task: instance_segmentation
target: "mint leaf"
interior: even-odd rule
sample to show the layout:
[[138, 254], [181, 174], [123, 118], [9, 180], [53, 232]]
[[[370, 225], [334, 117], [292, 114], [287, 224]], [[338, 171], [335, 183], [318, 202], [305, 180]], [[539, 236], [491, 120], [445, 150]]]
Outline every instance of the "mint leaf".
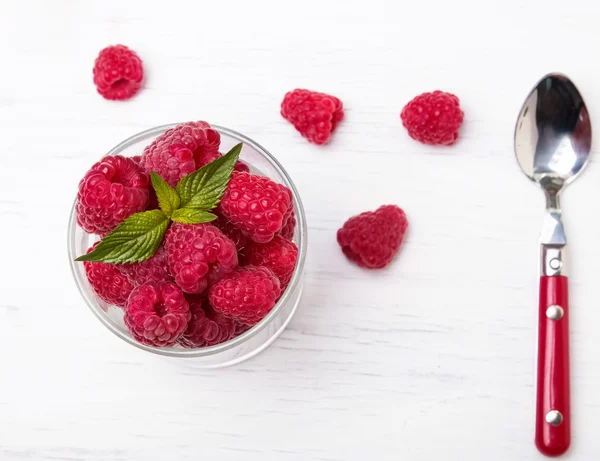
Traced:
[[208, 164], [197, 171], [182, 178], [176, 186], [176, 190], [181, 200], [181, 207], [190, 208], [195, 208], [208, 211], [214, 208], [219, 202], [226, 188], [235, 164], [239, 157], [242, 147], [242, 142], [235, 146], [226, 154]]
[[134, 214], [126, 219], [100, 242], [93, 251], [76, 259], [76, 261], [99, 261], [109, 263], [131, 263], [143, 261], [151, 257], [155, 252], [163, 238], [170, 221], [168, 217], [160, 210], [151, 210]]
[[176, 210], [175, 210], [171, 218], [174, 221], [185, 224], [195, 224], [211, 222], [217, 218], [217, 216], [209, 212], [195, 208], [181, 208]]
[[156, 193], [160, 209], [164, 212], [166, 216], [171, 217], [172, 213], [180, 206], [180, 198], [176, 191], [162, 178], [156, 172], [152, 171], [150, 175], [151, 177], [152, 185]]

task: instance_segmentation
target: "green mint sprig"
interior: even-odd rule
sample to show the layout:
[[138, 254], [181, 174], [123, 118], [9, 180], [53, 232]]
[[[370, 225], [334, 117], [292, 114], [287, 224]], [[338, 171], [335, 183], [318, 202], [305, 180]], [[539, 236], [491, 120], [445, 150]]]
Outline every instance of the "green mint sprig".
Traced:
[[242, 143], [238, 143], [227, 153], [196, 171], [182, 178], [174, 189], [156, 173], [151, 173], [151, 182], [156, 193], [160, 209], [136, 213], [128, 217], [112, 231], [102, 239], [92, 252], [78, 257], [75, 261], [89, 261], [111, 263], [133, 263], [143, 261], [153, 256], [164, 237], [171, 221], [187, 224], [199, 224], [213, 221], [217, 216], [209, 212], [218, 205], [226, 189], [242, 148]]

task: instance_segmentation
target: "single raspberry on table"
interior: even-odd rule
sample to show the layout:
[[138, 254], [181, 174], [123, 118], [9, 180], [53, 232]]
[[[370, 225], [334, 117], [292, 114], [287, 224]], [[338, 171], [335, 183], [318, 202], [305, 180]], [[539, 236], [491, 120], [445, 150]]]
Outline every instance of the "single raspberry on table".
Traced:
[[[134, 288], [127, 278], [119, 270], [116, 265], [100, 262], [84, 261], [84, 268], [88, 280], [95, 293], [105, 302], [120, 307], [125, 307], [128, 298], [131, 292]], [[88, 249], [87, 253], [91, 252], [99, 242], [96, 242], [93, 246]]]
[[76, 216], [78, 224], [87, 232], [103, 235], [111, 231], [122, 221], [134, 213], [142, 211], [146, 208], [149, 198], [149, 181], [145, 171], [131, 158], [117, 155], [104, 157], [87, 172], [79, 184], [76, 208]]
[[144, 74], [143, 70], [142, 61], [136, 53], [127, 47], [122, 45], [115, 45], [102, 49], [97, 57], [93, 69], [94, 83], [99, 94], [105, 98], [111, 100], [122, 100], [129, 99], [137, 93], [141, 86]]
[[296, 221], [295, 214], [292, 207], [292, 212], [280, 231], [280, 235], [284, 238], [290, 240], [294, 237], [295, 229], [297, 223]]
[[341, 100], [333, 96], [304, 89], [296, 89], [286, 94], [281, 105], [281, 115], [293, 125], [300, 133], [300, 134], [311, 142], [319, 145], [324, 144], [329, 140], [331, 135], [344, 116], [343, 107]]
[[173, 282], [173, 278], [169, 271], [167, 257], [167, 253], [164, 245], [160, 245], [154, 255], [143, 261], [136, 263], [127, 263], [117, 265], [118, 269], [123, 273], [134, 286], [155, 282]]
[[395, 205], [385, 205], [373, 212], [365, 212], [349, 219], [337, 233], [337, 239], [345, 255], [360, 266], [371, 269], [382, 268], [390, 263], [398, 251], [403, 240], [408, 224], [404, 211]]
[[295, 269], [298, 253], [297, 246], [291, 241], [286, 239], [277, 234], [271, 241], [263, 244], [251, 242], [245, 250], [244, 255], [244, 262], [253, 266], [264, 266], [271, 270], [278, 278], [280, 282], [281, 292], [285, 290], [291, 279]]
[[249, 325], [254, 325], [264, 318], [275, 305], [281, 293], [279, 280], [270, 269], [264, 267], [246, 266], [224, 276], [221, 280], [211, 287], [209, 291], [209, 301], [215, 310], [239, 322]]
[[293, 205], [291, 191], [286, 187], [273, 181], [269, 178], [242, 172], [233, 172], [227, 188], [218, 207], [218, 212], [243, 232], [247, 236], [256, 242], [263, 243], [270, 241], [276, 233], [280, 231], [293, 211]]
[[220, 229], [227, 237], [233, 241], [237, 249], [238, 253], [243, 252], [243, 249], [247, 246], [248, 238], [244, 233], [226, 218], [218, 212], [215, 212], [217, 219], [211, 223]]
[[186, 295], [190, 308], [191, 318], [185, 331], [178, 341], [184, 347], [191, 348], [195, 348], [211, 346], [225, 342], [232, 338], [235, 332], [235, 327], [236, 321], [217, 312], [209, 305], [208, 300], [197, 295]]
[[169, 268], [177, 284], [184, 292], [194, 294], [202, 293], [210, 284], [214, 283], [224, 275], [234, 270], [238, 264], [238, 258], [235, 244], [216, 227], [209, 224], [202, 224], [190, 225], [174, 222], [166, 233], [165, 244]]
[[401, 113], [401, 119], [411, 138], [425, 144], [438, 145], [452, 145], [458, 140], [458, 131], [463, 122], [464, 114], [460, 107], [458, 98], [452, 94], [440, 91], [435, 91], [431, 93], [424, 93], [416, 97], [405, 106]]
[[148, 173], [154, 171], [172, 186], [175, 187], [179, 179], [199, 169], [219, 157], [220, 134], [206, 122], [202, 121], [184, 123], [168, 130], [159, 136], [148, 146], [143, 151], [141, 163]]
[[191, 316], [188, 303], [179, 287], [172, 283], [159, 282], [141, 285], [133, 289], [126, 306], [124, 320], [129, 330], [136, 340], [147, 345], [160, 347], [173, 345], [185, 331]]

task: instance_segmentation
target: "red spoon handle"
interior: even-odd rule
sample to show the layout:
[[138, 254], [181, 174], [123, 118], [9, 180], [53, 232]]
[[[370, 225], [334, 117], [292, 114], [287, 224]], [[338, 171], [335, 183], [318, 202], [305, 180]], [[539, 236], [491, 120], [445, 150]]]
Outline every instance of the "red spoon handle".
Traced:
[[557, 456], [566, 452], [570, 444], [570, 418], [569, 327], [568, 286], [568, 279], [564, 276], [543, 276], [540, 280], [540, 290], [538, 344], [536, 427], [535, 441], [539, 451], [548, 456]]

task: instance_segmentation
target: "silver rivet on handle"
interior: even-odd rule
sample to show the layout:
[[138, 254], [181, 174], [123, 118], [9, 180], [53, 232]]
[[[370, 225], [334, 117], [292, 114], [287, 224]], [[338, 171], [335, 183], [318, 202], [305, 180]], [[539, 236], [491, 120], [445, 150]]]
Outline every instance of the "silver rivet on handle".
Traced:
[[563, 417], [561, 413], [557, 410], [552, 410], [547, 413], [545, 417], [545, 421], [549, 424], [553, 426], [557, 426], [560, 425], [563, 421]]
[[546, 315], [549, 319], [554, 320], [558, 320], [562, 318], [564, 314], [564, 311], [562, 307], [558, 305], [552, 305], [548, 307], [546, 311]]

